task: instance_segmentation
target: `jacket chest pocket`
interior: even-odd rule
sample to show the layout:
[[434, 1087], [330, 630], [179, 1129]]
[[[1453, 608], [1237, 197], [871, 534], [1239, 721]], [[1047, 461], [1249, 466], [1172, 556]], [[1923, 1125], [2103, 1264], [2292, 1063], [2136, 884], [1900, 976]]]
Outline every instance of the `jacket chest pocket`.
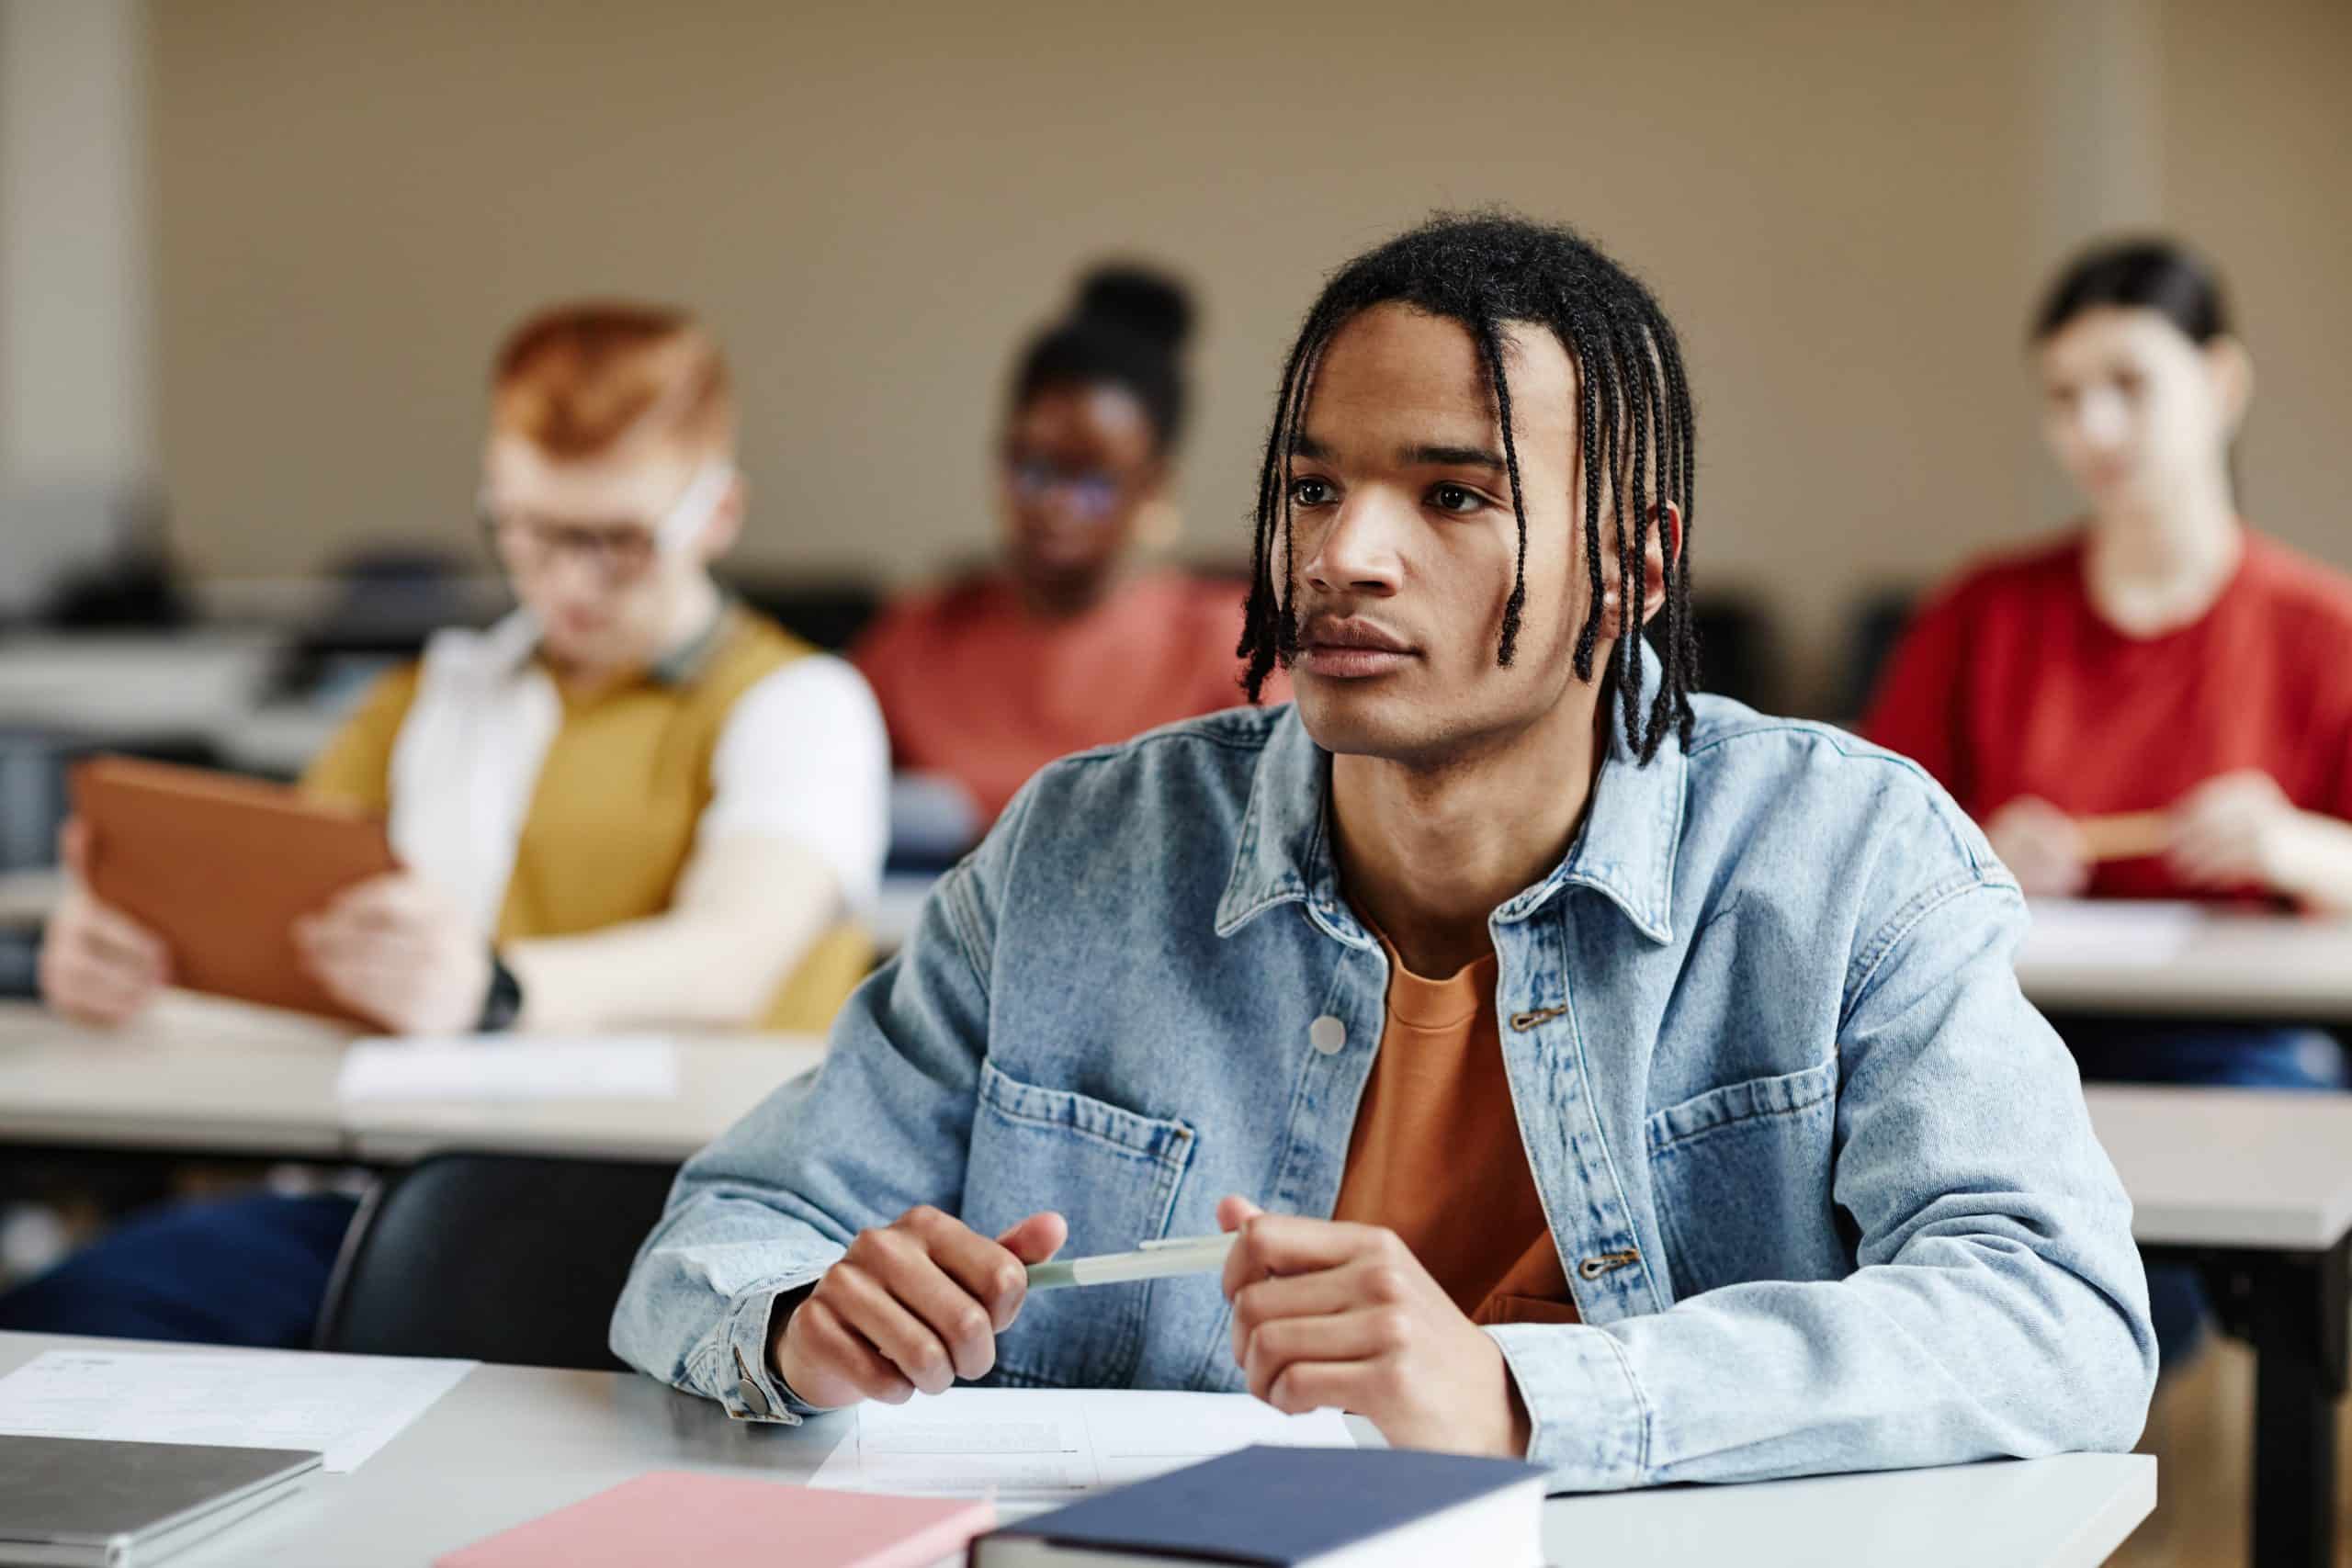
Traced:
[[[1193, 1131], [1181, 1121], [1150, 1118], [1085, 1095], [1026, 1084], [983, 1062], [970, 1143], [962, 1217], [976, 1231], [993, 1236], [1039, 1210], [1057, 1210], [1069, 1219], [1071, 1234], [1060, 1258], [1124, 1251], [1164, 1235], [1196, 1143]], [[1121, 1386], [1131, 1379], [1141, 1351], [1152, 1282], [1047, 1291], [1030, 1297], [1014, 1325], [999, 1338], [998, 1378], [1006, 1382], [1069, 1386]]]
[[1652, 1114], [1645, 1126], [1653, 1193], [1678, 1300], [1727, 1285], [1757, 1281], [1840, 1279], [1853, 1269], [1836, 1224], [1832, 1195], [1838, 1066], [1835, 1055], [1811, 1068], [1716, 1089]]

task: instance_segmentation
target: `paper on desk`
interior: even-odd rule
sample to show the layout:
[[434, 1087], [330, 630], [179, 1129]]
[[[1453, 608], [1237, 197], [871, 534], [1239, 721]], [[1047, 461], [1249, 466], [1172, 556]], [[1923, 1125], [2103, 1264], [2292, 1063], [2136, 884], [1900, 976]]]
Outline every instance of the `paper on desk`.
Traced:
[[74, 1349], [46, 1351], [0, 1380], [0, 1434], [318, 1450], [330, 1472], [356, 1470], [479, 1364], [469, 1360], [266, 1352], [150, 1353]]
[[2193, 943], [2205, 913], [2194, 903], [2165, 901], [2036, 899], [2030, 904], [2031, 928], [2017, 956], [2019, 964], [2098, 964], [2130, 967], [2158, 967], [2179, 956]]
[[337, 1099], [346, 1101], [522, 1100], [599, 1099], [672, 1100], [679, 1091], [679, 1069], [675, 1044], [660, 1037], [543, 1038], [525, 1036], [481, 1036], [442, 1040], [367, 1040], [355, 1043], [346, 1053], [337, 1084]]
[[810, 1484], [917, 1495], [994, 1495], [1001, 1502], [1057, 1502], [1089, 1490], [1131, 1483], [1254, 1444], [1354, 1448], [1354, 1438], [1337, 1410], [1288, 1416], [1247, 1395], [1171, 1392], [957, 1389], [896, 1406], [867, 1404], [856, 1408], [856, 1429], [826, 1458]]

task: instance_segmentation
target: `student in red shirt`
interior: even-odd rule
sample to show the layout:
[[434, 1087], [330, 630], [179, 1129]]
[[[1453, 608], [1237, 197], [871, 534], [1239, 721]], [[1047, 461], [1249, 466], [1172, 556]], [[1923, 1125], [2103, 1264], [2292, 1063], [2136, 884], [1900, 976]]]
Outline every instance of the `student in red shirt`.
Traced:
[[1863, 728], [1871, 737], [1921, 761], [1976, 817], [2030, 895], [2267, 900], [2321, 911], [2352, 908], [2352, 580], [2248, 529], [2234, 508], [2229, 451], [2252, 390], [2251, 362], [2229, 331], [2219, 288], [2203, 264], [2168, 243], [2136, 243], [2092, 253], [2061, 278], [2033, 333], [2051, 446], [2089, 501], [2088, 521], [2060, 539], [1980, 565], [1924, 608], [1895, 654]]
[[1182, 430], [1187, 393], [1179, 357], [1193, 318], [1189, 298], [1165, 277], [1115, 265], [1089, 275], [1069, 314], [1031, 341], [1016, 367], [1000, 466], [1004, 557], [1001, 566], [944, 589], [912, 595], [888, 611], [853, 655], [881, 703], [899, 772], [946, 776], [970, 798], [975, 838], [1036, 770], [1054, 758], [1242, 702], [1237, 647], [1241, 629], [1242, 587], [1164, 570], [1137, 570], [1133, 558], [1169, 528], [1172, 454]]
[[[2233, 503], [2231, 448], [2252, 393], [2252, 370], [2210, 268], [2177, 246], [2157, 241], [2095, 250], [2061, 276], [2031, 334], [2050, 446], [2088, 502], [2088, 519], [2061, 538], [1981, 564], [1927, 604], [1899, 647], [1862, 727], [1871, 738], [1922, 762], [1977, 819], [2029, 895], [2256, 901], [2315, 910], [2352, 910], [2352, 579], [2249, 530]], [[2073, 1019], [2060, 1021], [2086, 1078], [2341, 1088], [2347, 1078], [2342, 1044], [2323, 1032]], [[2159, 1287], [2159, 1338], [2169, 1326]]]

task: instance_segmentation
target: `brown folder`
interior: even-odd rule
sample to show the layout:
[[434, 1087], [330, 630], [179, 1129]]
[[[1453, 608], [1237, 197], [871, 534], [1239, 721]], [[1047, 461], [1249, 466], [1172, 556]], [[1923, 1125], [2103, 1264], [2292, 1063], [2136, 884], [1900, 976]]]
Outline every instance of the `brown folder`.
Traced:
[[290, 931], [297, 919], [322, 910], [341, 890], [396, 867], [381, 820], [371, 814], [309, 800], [289, 788], [207, 771], [108, 757], [78, 765], [73, 775], [74, 807], [88, 831], [88, 882], [96, 897], [129, 914], [161, 937], [170, 950], [175, 983], [194, 990], [363, 1022], [331, 998], [300, 963]]

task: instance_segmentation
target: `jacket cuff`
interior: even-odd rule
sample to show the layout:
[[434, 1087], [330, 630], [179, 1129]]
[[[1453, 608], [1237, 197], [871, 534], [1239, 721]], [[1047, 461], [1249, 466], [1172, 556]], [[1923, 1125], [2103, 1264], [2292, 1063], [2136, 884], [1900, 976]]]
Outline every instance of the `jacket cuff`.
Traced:
[[805, 1278], [766, 1281], [736, 1293], [716, 1334], [706, 1390], [735, 1419], [795, 1426], [818, 1410], [794, 1395], [775, 1371], [768, 1356], [776, 1305], [785, 1301], [786, 1313], [815, 1281]]
[[1527, 1460], [1550, 1471], [1545, 1488], [1551, 1493], [1624, 1489], [1645, 1483], [1652, 1413], [1616, 1340], [1591, 1325], [1493, 1325], [1485, 1329], [1501, 1349], [1532, 1421]]

